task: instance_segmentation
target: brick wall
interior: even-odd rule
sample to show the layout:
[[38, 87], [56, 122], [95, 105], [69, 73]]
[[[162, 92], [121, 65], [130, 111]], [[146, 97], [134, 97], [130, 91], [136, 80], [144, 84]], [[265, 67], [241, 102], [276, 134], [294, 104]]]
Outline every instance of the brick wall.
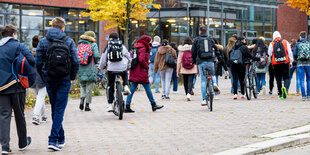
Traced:
[[77, 8], [85, 8], [88, 6], [85, 4], [85, 0], [0, 0], [0, 2], [20, 3], [27, 4], [43, 5], [50, 6], [66, 7]]
[[[283, 38], [289, 40], [294, 39], [298, 39], [299, 37], [299, 32], [302, 31], [307, 31], [307, 17], [306, 13], [298, 11], [298, 9], [294, 9], [288, 6], [286, 5], [288, 4], [282, 4], [284, 5], [279, 5], [279, 7], [277, 11], [277, 28], [278, 30], [281, 34]], [[285, 2], [288, 0], [277, 0], [280, 1]]]
[[100, 27], [101, 31], [101, 43], [100, 41], [101, 47], [101, 53], [102, 53], [104, 49], [107, 44], [106, 35], [108, 35], [113, 32], [118, 32], [118, 29], [116, 27], [108, 30], [104, 30], [105, 27], [107, 22], [105, 21], [101, 21], [101, 29]]

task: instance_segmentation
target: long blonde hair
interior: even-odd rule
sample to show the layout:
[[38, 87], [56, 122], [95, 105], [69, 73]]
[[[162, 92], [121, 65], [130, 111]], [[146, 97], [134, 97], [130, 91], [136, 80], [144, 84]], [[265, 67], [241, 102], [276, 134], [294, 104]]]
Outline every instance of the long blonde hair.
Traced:
[[228, 43], [226, 47], [226, 52], [225, 50], [227, 57], [229, 54], [229, 53], [235, 44], [237, 40], [236, 39], [235, 37], [231, 37], [231, 39], [230, 37]]

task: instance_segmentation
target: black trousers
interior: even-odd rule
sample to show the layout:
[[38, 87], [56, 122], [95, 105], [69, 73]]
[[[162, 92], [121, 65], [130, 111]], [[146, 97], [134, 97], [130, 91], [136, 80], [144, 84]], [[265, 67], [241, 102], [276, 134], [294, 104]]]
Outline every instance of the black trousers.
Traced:
[[183, 78], [184, 84], [185, 93], [186, 95], [192, 91], [193, 85], [193, 81], [195, 74], [183, 74]]
[[241, 94], [244, 95], [245, 93], [244, 86], [245, 70], [245, 66], [243, 65], [231, 65], [231, 70], [233, 78], [233, 86], [234, 94], [237, 94], [238, 81], [239, 79], [241, 90]]
[[[114, 95], [115, 81], [117, 73], [109, 71], [108, 70], [108, 75], [107, 73], [108, 79], [108, 102], [109, 104], [113, 103], [114, 97]], [[128, 85], [128, 75], [127, 71], [122, 71], [124, 72], [120, 72], [119, 74], [121, 77], [123, 81], [123, 86]]]
[[24, 148], [27, 144], [27, 139], [26, 141], [27, 134], [25, 116], [24, 118], [25, 98], [25, 92], [21, 93], [9, 94], [2, 95], [4, 94], [0, 94], [0, 142], [2, 146], [2, 150], [7, 150], [11, 147], [9, 146], [10, 138], [10, 125], [12, 113], [12, 109], [13, 107], [17, 131], [19, 142], [19, 148]]
[[268, 69], [269, 75], [269, 90], [272, 91], [274, 86], [274, 82], [275, 76], [274, 69], [272, 65], [269, 65]]
[[289, 87], [289, 64], [285, 64], [287, 63], [283, 64], [273, 65], [274, 69], [275, 76], [277, 84], [278, 91], [278, 95], [281, 96], [282, 96], [282, 90], [281, 92], [282, 84], [282, 78], [284, 81], [284, 87], [285, 87], [287, 91]]

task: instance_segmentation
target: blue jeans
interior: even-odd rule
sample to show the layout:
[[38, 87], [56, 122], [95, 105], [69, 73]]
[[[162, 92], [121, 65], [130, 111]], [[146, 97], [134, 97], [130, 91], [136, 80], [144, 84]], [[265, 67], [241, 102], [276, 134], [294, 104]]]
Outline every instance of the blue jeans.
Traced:
[[290, 69], [289, 73], [290, 72], [289, 87], [290, 89], [291, 80], [293, 76], [294, 71], [296, 70], [296, 90], [299, 90], [300, 88], [300, 80], [298, 74], [298, 69], [297, 68], [299, 67], [296, 66], [294, 66], [291, 68]]
[[[233, 78], [232, 74], [233, 76], [231, 69], [231, 67], [228, 67], [229, 75], [230, 75], [231, 87], [231, 93], [234, 94], [233, 83]], [[240, 83], [238, 79], [237, 89], [240, 90], [241, 90], [240, 85]]]
[[131, 94], [127, 96], [126, 105], [130, 105], [132, 100], [133, 95], [137, 88], [138, 84], [142, 84], [142, 85], [144, 88], [146, 92], [148, 98], [151, 104], [154, 104], [155, 102], [154, 98], [152, 94], [151, 87], [150, 89], [150, 84], [145, 83], [141, 83], [133, 82], [132, 81], [130, 89], [131, 93]]
[[175, 69], [173, 72], [172, 79], [173, 87], [173, 91], [178, 91], [178, 79], [177, 74]]
[[204, 74], [203, 73], [203, 68], [207, 68], [210, 69], [212, 75], [213, 75], [212, 79], [213, 83], [217, 84], [216, 83], [216, 79], [214, 75], [215, 71], [214, 73], [214, 62], [209, 62], [205, 61], [207, 62], [202, 62], [202, 63], [198, 65], [199, 71], [199, 73], [201, 77], [201, 88], [202, 98], [203, 100], [206, 99], [206, 80], [207, 80]]
[[193, 90], [196, 82], [197, 74], [194, 75], [193, 84]]
[[265, 77], [266, 77], [266, 73], [256, 73], [257, 81], [257, 92], [260, 92], [260, 90], [262, 86], [266, 86], [266, 82]]
[[150, 63], [149, 66], [149, 77], [150, 87], [153, 83], [155, 78], [155, 89], [156, 91], [159, 90], [160, 79], [160, 75], [158, 71], [155, 75], [154, 70], [154, 63]]
[[[310, 96], [310, 66], [298, 66], [298, 72], [300, 81], [300, 85], [302, 96], [303, 97]], [[304, 86], [305, 80], [305, 74], [306, 76], [306, 81], [307, 89], [307, 93], [306, 95], [305, 88], [305, 84]]]
[[61, 81], [57, 82], [54, 82], [46, 83], [46, 87], [50, 101], [51, 107], [52, 121], [52, 127], [51, 132], [49, 138], [49, 142], [55, 143], [58, 142], [63, 142], [65, 139], [64, 130], [62, 124], [65, 110], [67, 105], [69, 93], [71, 85], [71, 81]]

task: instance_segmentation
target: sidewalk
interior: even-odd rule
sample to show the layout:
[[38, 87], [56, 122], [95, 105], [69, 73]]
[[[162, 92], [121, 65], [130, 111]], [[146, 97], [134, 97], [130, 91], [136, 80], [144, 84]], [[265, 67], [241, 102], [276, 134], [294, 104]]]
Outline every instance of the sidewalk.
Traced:
[[[16, 134], [15, 123], [12, 117], [11, 131], [11, 146], [13, 153], [22, 154], [104, 154], [210, 154], [266, 140], [266, 138], [259, 138], [259, 136], [308, 124], [310, 115], [309, 110], [309, 101], [302, 102], [300, 96], [289, 96], [287, 100], [278, 100], [274, 90], [274, 96], [266, 95], [259, 96], [259, 99], [243, 100], [239, 98], [235, 102], [230, 94], [230, 80], [220, 79], [220, 86], [222, 93], [220, 96], [220, 100], [216, 100], [214, 104], [214, 111], [211, 112], [205, 107], [200, 106], [201, 101], [200, 88], [200, 79], [197, 79], [195, 93], [190, 102], [185, 101], [185, 97], [183, 86], [179, 86], [179, 94], [171, 94], [170, 101], [160, 100], [161, 94], [153, 94], [157, 103], [165, 105], [164, 108], [153, 113], [145, 93], [141, 91], [134, 93], [132, 108], [137, 112], [132, 114], [124, 113], [124, 119], [120, 121], [114, 114], [105, 112], [107, 101], [105, 96], [95, 97], [91, 106], [92, 112], [82, 112], [78, 109], [79, 99], [70, 99], [65, 115], [64, 126], [66, 137], [66, 145], [63, 151], [53, 153], [48, 151], [47, 146], [47, 141], [51, 126], [51, 118], [49, 117], [47, 123], [37, 126], [31, 125], [32, 113], [32, 109], [27, 110], [26, 114], [28, 127], [28, 135], [33, 137], [33, 141], [30, 147], [24, 152], [17, 151], [17, 138]], [[295, 90], [295, 81], [292, 81], [292, 88], [289, 90]], [[46, 107], [50, 110], [50, 105]]]

